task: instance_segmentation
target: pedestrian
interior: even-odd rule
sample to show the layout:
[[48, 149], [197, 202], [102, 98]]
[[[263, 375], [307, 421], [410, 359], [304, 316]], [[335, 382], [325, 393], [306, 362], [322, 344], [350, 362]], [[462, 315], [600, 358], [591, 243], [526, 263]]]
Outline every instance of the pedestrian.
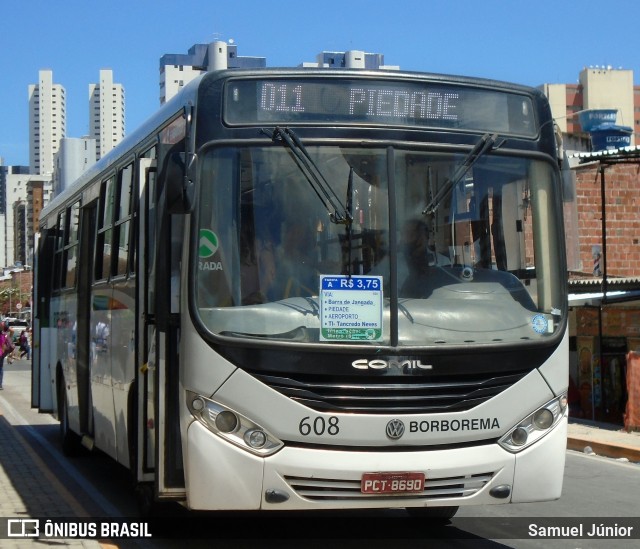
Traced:
[[14, 330], [9, 326], [5, 324], [4, 334], [7, 342], [3, 345], [3, 349], [5, 350], [4, 354], [7, 360], [7, 364], [12, 364], [16, 357], [14, 356], [16, 339], [15, 338]]
[[30, 328], [23, 330], [20, 335], [18, 339], [20, 351], [19, 358], [22, 359], [26, 354], [27, 360], [30, 360], [30, 345], [29, 340], [30, 332]]
[[2, 323], [0, 334], [0, 390], [2, 390], [3, 376], [4, 359], [6, 355], [13, 351], [12, 346], [10, 341], [9, 336], [8, 328], [6, 324]]

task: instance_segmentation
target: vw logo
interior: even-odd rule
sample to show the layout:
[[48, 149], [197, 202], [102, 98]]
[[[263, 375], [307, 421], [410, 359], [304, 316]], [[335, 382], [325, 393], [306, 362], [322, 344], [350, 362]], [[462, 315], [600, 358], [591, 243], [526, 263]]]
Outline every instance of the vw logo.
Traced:
[[389, 439], [396, 440], [402, 437], [404, 433], [405, 428], [404, 424], [401, 420], [395, 419], [390, 421], [389, 421], [386, 427], [386, 434]]

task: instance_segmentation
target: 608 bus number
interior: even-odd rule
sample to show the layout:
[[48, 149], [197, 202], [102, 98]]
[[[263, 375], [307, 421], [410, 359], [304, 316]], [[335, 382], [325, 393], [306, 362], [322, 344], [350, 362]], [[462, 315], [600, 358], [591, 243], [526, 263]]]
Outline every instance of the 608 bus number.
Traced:
[[306, 436], [310, 435], [312, 432], [318, 436], [324, 435], [326, 433], [332, 436], [338, 435], [339, 431], [339, 418], [335, 416], [331, 416], [327, 419], [321, 416], [315, 417], [312, 421], [309, 416], [302, 418], [299, 424], [299, 431], [301, 435]]

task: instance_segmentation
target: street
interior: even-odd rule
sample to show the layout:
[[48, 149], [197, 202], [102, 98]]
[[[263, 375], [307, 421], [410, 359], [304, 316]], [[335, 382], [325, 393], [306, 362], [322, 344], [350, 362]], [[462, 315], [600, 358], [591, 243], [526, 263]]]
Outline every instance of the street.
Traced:
[[[462, 508], [448, 526], [429, 525], [416, 519], [407, 519], [402, 511], [326, 513], [263, 516], [255, 513], [191, 514], [176, 506], [172, 511], [182, 519], [166, 519], [173, 525], [187, 525], [181, 532], [168, 534], [178, 539], [114, 540], [110, 542], [120, 548], [134, 547], [167, 548], [184, 546], [184, 538], [197, 537], [191, 547], [211, 546], [211, 540], [216, 539], [216, 547], [299, 547], [302, 541], [306, 547], [325, 547], [329, 544], [344, 547], [424, 547], [428, 539], [429, 547], [529, 548], [534, 547], [637, 547], [638, 538], [632, 539], [548, 539], [540, 528], [546, 525], [572, 525], [583, 522], [586, 533], [594, 521], [608, 526], [639, 515], [640, 465], [568, 451], [563, 496], [554, 502]], [[137, 510], [127, 470], [100, 453], [86, 454], [70, 460], [61, 454], [58, 438], [58, 422], [47, 414], [38, 414], [30, 408], [30, 361], [20, 360], [5, 366], [4, 389], [0, 394], [0, 410], [5, 420], [12, 425], [48, 470], [40, 476], [43, 483], [53, 476], [62, 485], [60, 496], [78, 516], [95, 517], [136, 518]], [[20, 491], [19, 478], [12, 481], [21, 497], [28, 497], [28, 491]], [[638, 525], [640, 519], [634, 517], [634, 524]]]

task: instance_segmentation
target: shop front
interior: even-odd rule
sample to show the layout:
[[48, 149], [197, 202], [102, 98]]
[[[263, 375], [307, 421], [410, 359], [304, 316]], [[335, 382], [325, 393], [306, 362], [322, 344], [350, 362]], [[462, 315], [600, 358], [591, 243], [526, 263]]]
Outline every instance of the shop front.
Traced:
[[628, 370], [628, 358], [631, 353], [640, 353], [640, 301], [599, 305], [584, 305], [571, 308], [571, 337], [572, 361], [570, 371], [571, 401], [571, 416], [616, 424], [625, 425], [625, 414], [629, 397], [629, 391], [627, 386]]

